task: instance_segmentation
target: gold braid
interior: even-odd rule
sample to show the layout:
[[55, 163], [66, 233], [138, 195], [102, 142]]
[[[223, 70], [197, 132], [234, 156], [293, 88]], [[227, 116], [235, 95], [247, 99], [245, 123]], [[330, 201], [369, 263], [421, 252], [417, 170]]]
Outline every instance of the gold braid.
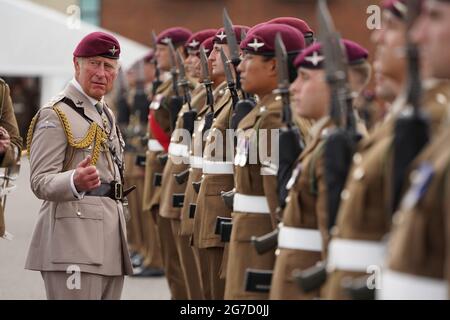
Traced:
[[[71, 128], [70, 124], [65, 114], [57, 107], [52, 107], [58, 116], [65, 132], [69, 146], [70, 146], [76, 149], [83, 149], [93, 144], [92, 153], [92, 160], [91, 162], [94, 166], [98, 160], [101, 149], [101, 146], [105, 144], [107, 140], [107, 136], [103, 129], [95, 122], [91, 123], [87, 132], [85, 136], [79, 141], [75, 141]], [[27, 144], [28, 156], [29, 156], [32, 138], [35, 126], [37, 121], [38, 115], [37, 115], [32, 119], [27, 135]]]

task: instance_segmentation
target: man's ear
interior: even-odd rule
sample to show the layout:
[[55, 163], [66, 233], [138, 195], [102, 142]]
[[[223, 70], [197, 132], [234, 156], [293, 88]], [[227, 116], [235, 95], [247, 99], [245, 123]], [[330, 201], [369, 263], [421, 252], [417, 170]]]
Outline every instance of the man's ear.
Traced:
[[80, 72], [80, 62], [78, 58], [77, 57], [73, 57], [73, 62], [75, 70], [75, 73], [77, 76]]
[[278, 68], [277, 63], [275, 58], [271, 58], [268, 62], [267, 61], [269, 70], [271, 76], [277, 77], [277, 72]]

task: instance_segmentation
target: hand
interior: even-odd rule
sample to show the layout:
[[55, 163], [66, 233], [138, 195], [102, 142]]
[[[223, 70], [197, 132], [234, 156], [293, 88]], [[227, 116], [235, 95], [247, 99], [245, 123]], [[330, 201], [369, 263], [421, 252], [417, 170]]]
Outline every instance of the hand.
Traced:
[[10, 145], [10, 138], [9, 134], [6, 129], [0, 126], [0, 154], [2, 154], [6, 152]]
[[99, 174], [95, 166], [91, 165], [91, 156], [88, 156], [78, 164], [75, 170], [74, 179], [74, 184], [78, 192], [86, 192], [95, 189], [101, 185]]

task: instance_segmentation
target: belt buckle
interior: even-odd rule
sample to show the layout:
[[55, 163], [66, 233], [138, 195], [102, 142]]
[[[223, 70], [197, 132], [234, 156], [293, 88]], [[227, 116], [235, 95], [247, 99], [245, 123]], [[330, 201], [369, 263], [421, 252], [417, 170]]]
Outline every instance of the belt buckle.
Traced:
[[119, 183], [115, 181], [113, 181], [114, 195], [115, 200], [121, 200], [123, 197], [123, 188], [122, 184]]

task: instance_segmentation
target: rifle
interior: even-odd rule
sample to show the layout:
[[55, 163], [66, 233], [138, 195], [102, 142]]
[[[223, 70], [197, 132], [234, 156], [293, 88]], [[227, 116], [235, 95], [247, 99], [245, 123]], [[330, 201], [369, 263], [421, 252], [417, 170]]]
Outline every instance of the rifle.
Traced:
[[[319, 0], [317, 10], [319, 26], [319, 38], [325, 58], [325, 68], [326, 78], [331, 91], [330, 117], [336, 126], [329, 134], [326, 139], [324, 148], [325, 166], [325, 181], [327, 193], [328, 231], [334, 226], [340, 203], [340, 195], [344, 187], [350, 167], [353, 154], [357, 143], [361, 138], [356, 131], [356, 123], [353, 111], [351, 92], [348, 85], [348, 60], [343, 48], [340, 35], [336, 30], [325, 0]], [[306, 270], [298, 272], [296, 276], [297, 282], [303, 291], [310, 291], [318, 288], [326, 281], [326, 262], [322, 261], [315, 266]]]
[[118, 87], [117, 94], [117, 104], [118, 116], [117, 120], [120, 126], [124, 128], [128, 125], [130, 116], [130, 110], [127, 99], [127, 89], [125, 75], [124, 71], [122, 67], [120, 67], [118, 73], [117, 83]]
[[[240, 74], [237, 69], [237, 68], [241, 61], [235, 31], [234, 33], [233, 24], [225, 8], [224, 7], [223, 16], [223, 22], [225, 31], [227, 38], [227, 43], [230, 50], [230, 59], [225, 60], [233, 65], [236, 77], [236, 82], [232, 81], [232, 85], [235, 91], [240, 91], [243, 99], [238, 101], [237, 92], [235, 97], [232, 96], [233, 100], [233, 110], [230, 127], [235, 130], [236, 130], [240, 121], [253, 109], [256, 104], [255, 99], [241, 89]], [[245, 30], [241, 30], [241, 41], [245, 38], [246, 34]], [[227, 75], [227, 82], [229, 86], [231, 84]], [[225, 61], [222, 56], [223, 64]], [[231, 74], [231, 79], [234, 79]]]
[[169, 113], [171, 128], [172, 132], [174, 129], [178, 114], [181, 109], [184, 102], [182, 97], [180, 95], [179, 90], [178, 77], [178, 73], [176, 61], [176, 52], [174, 47], [171, 41], [169, 41], [168, 44], [170, 52], [170, 58], [171, 68], [170, 72], [172, 76], [172, 86], [174, 94], [170, 99], [169, 104]]
[[279, 166], [277, 175], [278, 185], [278, 191], [280, 207], [284, 208], [286, 204], [285, 200], [288, 194], [287, 184], [292, 174], [294, 163], [304, 148], [305, 144], [301, 136], [299, 128], [295, 126], [292, 120], [292, 113], [290, 104], [289, 81], [288, 56], [280, 34], [276, 34], [275, 49], [278, 72], [278, 88], [273, 92], [282, 96], [283, 109], [282, 118], [287, 127], [280, 129], [279, 144], [281, 146], [291, 146], [288, 148], [281, 148], [280, 153]]
[[177, 51], [177, 59], [179, 67], [179, 79], [178, 86], [182, 87], [183, 93], [183, 104], [187, 104], [189, 110], [183, 113], [183, 128], [189, 131], [190, 135], [192, 135], [194, 128], [194, 123], [197, 115], [196, 111], [192, 109], [191, 102], [191, 94], [188, 81], [186, 76], [184, 64], [181, 54]]
[[[142, 58], [137, 64], [137, 72], [136, 91], [134, 96], [133, 109], [135, 115], [138, 120], [144, 129], [148, 120], [148, 109], [150, 102], [145, 91], [145, 82], [144, 65], [144, 61]], [[134, 128], [134, 131], [139, 134], [141, 128]]]
[[[153, 80], [152, 87], [152, 97], [154, 97], [158, 88], [162, 83], [162, 82], [160, 79], [160, 70], [158, 66], [156, 58], [153, 58], [153, 63], [155, 67], [155, 79]], [[153, 48], [155, 51], [156, 53], [157, 45], [157, 37], [155, 31], [153, 30], [152, 32]]]
[[[420, 76], [419, 55], [419, 50], [416, 44], [412, 40], [407, 32], [406, 36], [407, 40], [408, 73], [407, 90], [407, 105], [409, 110], [400, 114], [396, 120], [395, 126], [393, 146], [393, 169], [392, 176], [393, 192], [391, 206], [391, 213], [395, 212], [400, 202], [403, 183], [409, 166], [412, 161], [429, 141], [429, 121], [421, 110], [420, 106], [422, 102], [422, 88]], [[411, 0], [407, 2], [408, 9], [407, 20], [407, 31], [411, 28], [420, 13], [421, 0]]]
[[205, 87], [206, 91], [206, 103], [210, 110], [205, 116], [205, 123], [203, 129], [203, 133], [210, 129], [212, 125], [213, 120], [214, 116], [214, 99], [212, 87], [213, 83], [210, 78], [209, 71], [208, 63], [208, 59], [205, 51], [203, 45], [200, 48], [200, 54], [202, 74], [202, 83]]

